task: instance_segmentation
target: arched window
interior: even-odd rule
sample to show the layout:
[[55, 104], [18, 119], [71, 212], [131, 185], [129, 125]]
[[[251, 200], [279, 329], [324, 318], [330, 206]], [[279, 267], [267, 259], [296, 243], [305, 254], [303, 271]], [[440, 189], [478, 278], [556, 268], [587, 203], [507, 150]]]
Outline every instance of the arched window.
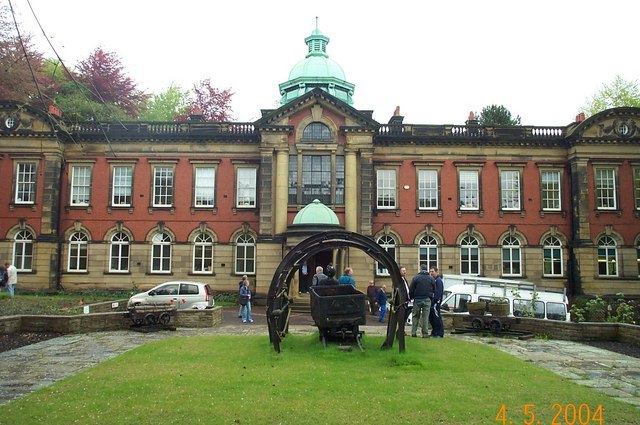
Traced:
[[543, 242], [543, 272], [544, 276], [563, 276], [563, 266], [562, 243], [557, 237], [551, 236], [547, 236]]
[[130, 252], [130, 240], [128, 235], [123, 232], [118, 232], [113, 235], [110, 242], [110, 258], [109, 262], [110, 272], [129, 272]]
[[[395, 259], [396, 259], [396, 247], [397, 243], [394, 237], [390, 235], [384, 235], [377, 239], [377, 243]], [[389, 270], [383, 266], [383, 264], [376, 262], [376, 274], [380, 275], [389, 276]]]
[[502, 243], [502, 272], [503, 276], [522, 276], [521, 253], [520, 241], [512, 236], [507, 236]]
[[14, 239], [13, 254], [13, 263], [18, 271], [32, 271], [33, 257], [33, 240], [34, 238], [31, 232], [27, 230], [21, 230], [16, 235]]
[[238, 274], [255, 274], [255, 258], [256, 254], [255, 245], [255, 240], [250, 234], [242, 234], [236, 238], [236, 251], [235, 272]]
[[213, 270], [212, 266], [213, 264], [213, 237], [206, 233], [198, 233], [194, 239], [193, 254], [193, 273], [202, 273], [211, 274]]
[[314, 122], [305, 127], [302, 138], [303, 140], [324, 141], [331, 141], [331, 132], [328, 126], [322, 123], [318, 122]]
[[609, 236], [603, 236], [598, 241], [598, 274], [601, 276], [618, 276], [617, 257], [617, 245], [615, 240]]
[[420, 239], [419, 244], [419, 264], [427, 264], [428, 268], [433, 267], [438, 267], [438, 253], [437, 240], [433, 236], [427, 235]]
[[461, 265], [461, 274], [474, 275], [479, 275], [480, 267], [479, 244], [478, 240], [472, 236], [465, 236], [462, 240], [460, 245]]
[[76, 232], [70, 235], [69, 241], [68, 264], [68, 272], [87, 272], [88, 254], [88, 236], [83, 232]]
[[163, 232], [155, 234], [152, 239], [151, 273], [171, 273], [171, 257], [172, 253], [171, 238], [168, 234]]

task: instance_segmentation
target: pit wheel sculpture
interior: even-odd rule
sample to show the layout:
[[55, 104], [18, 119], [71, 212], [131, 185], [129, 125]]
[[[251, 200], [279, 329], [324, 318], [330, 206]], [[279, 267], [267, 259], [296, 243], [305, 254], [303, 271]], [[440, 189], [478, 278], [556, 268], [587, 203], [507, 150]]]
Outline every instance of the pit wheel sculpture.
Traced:
[[306, 239], [291, 249], [275, 271], [270, 287], [267, 300], [267, 317], [270, 341], [276, 351], [280, 353], [280, 345], [288, 333], [288, 329], [292, 300], [290, 283], [295, 274], [306, 260], [319, 252], [337, 248], [352, 247], [361, 250], [388, 270], [392, 281], [392, 296], [390, 302], [391, 306], [385, 341], [381, 348], [387, 349], [393, 347], [393, 341], [397, 338], [400, 352], [405, 351], [405, 340], [404, 323], [406, 304], [408, 297], [407, 291], [399, 272], [399, 268], [393, 257], [370, 237], [347, 231], [334, 230], [316, 234]]

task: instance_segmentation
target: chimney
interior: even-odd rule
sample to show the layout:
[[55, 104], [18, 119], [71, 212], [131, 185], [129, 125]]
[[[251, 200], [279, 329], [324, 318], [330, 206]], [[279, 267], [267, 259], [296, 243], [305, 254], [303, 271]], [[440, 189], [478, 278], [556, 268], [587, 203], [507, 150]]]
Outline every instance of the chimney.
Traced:
[[585, 114], [582, 112], [577, 115], [576, 116], [576, 122], [581, 122], [585, 121]]
[[469, 114], [468, 119], [465, 124], [468, 126], [475, 126], [479, 125], [479, 121], [477, 120], [473, 111], [470, 111]]
[[204, 116], [201, 111], [201, 110], [198, 106], [194, 106], [192, 110], [190, 115], [188, 117], [189, 121], [200, 122], [204, 122], [205, 120]]
[[60, 109], [57, 106], [53, 105], [49, 105], [48, 108], [48, 113], [59, 118], [62, 118], [62, 113]]

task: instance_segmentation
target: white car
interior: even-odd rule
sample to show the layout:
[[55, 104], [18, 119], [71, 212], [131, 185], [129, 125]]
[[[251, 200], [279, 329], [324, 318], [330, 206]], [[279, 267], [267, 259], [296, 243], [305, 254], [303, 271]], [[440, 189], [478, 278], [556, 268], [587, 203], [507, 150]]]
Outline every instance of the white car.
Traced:
[[209, 285], [201, 282], [183, 281], [169, 281], [161, 284], [147, 291], [133, 295], [128, 302], [129, 308], [139, 305], [158, 304], [175, 304], [177, 309], [201, 309], [212, 308], [214, 304], [213, 292]]

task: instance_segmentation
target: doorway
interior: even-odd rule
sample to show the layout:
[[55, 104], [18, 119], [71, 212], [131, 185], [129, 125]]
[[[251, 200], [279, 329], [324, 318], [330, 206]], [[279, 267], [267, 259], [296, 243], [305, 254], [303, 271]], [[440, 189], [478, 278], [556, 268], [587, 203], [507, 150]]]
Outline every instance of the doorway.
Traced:
[[305, 263], [301, 266], [298, 274], [299, 288], [299, 293], [308, 293], [312, 283], [312, 279], [315, 274], [315, 270], [317, 266], [322, 266], [325, 271], [328, 264], [333, 264], [333, 250], [323, 250], [308, 258]]

